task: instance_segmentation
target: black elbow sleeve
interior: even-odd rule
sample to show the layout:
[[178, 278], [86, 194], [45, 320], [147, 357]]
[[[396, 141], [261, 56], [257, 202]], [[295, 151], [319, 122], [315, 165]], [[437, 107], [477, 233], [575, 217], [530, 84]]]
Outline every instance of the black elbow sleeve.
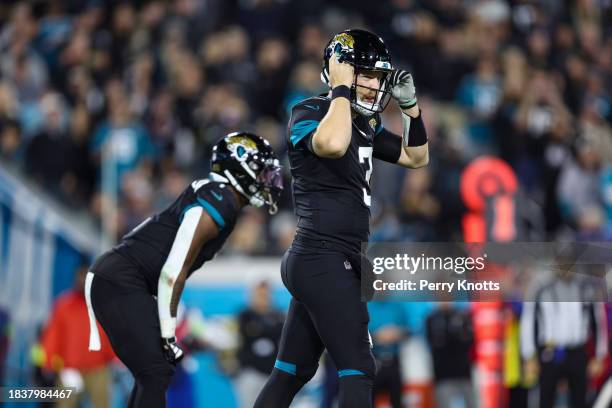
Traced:
[[412, 147], [422, 146], [428, 142], [427, 135], [422, 116], [421, 112], [418, 117], [411, 119], [407, 146]]

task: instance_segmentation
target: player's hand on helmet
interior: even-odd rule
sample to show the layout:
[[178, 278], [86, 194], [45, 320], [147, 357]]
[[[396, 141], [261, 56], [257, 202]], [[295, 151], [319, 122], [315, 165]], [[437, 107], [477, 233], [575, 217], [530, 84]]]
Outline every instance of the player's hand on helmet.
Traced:
[[162, 347], [164, 354], [165, 358], [171, 363], [176, 364], [182, 360], [185, 354], [181, 347], [177, 344], [175, 336], [170, 338], [162, 338]]
[[401, 109], [408, 109], [413, 107], [417, 104], [416, 91], [412, 76], [408, 71], [398, 69], [393, 72], [391, 79], [391, 89], [393, 98], [397, 101]]
[[339, 56], [337, 54], [333, 54], [330, 58], [329, 63], [329, 74], [331, 87], [333, 88], [337, 86], [344, 85], [351, 88], [354, 80], [354, 67], [348, 63], [342, 63], [338, 61]]

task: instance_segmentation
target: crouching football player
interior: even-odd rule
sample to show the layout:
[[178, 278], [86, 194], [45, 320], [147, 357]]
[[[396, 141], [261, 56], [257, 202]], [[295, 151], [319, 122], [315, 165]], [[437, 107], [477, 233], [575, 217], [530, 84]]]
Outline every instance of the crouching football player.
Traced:
[[87, 276], [85, 285], [90, 321], [90, 350], [99, 349], [99, 338], [95, 323], [96, 318], [106, 333], [116, 354], [130, 370], [136, 380], [129, 400], [129, 406], [146, 408], [165, 407], [165, 393], [175, 369], [175, 365], [184, 355], [175, 338], [176, 315], [179, 300], [187, 278], [216, 254], [231, 233], [242, 207], [248, 204], [259, 207], [267, 205], [271, 213], [275, 212], [282, 185], [279, 162], [266, 139], [247, 133], [231, 133], [213, 147], [212, 170], [208, 179], [196, 180], [182, 192], [175, 202], [162, 212], [151, 217], [122, 238], [121, 242], [96, 260]]

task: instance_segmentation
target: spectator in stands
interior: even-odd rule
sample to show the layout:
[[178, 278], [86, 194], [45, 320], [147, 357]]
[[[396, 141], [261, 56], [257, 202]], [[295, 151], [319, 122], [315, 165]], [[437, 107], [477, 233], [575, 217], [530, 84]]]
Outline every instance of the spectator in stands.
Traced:
[[570, 157], [564, 164], [562, 168], [558, 183], [558, 199], [562, 214], [567, 222], [573, 226], [577, 224], [579, 216], [585, 208], [599, 206], [601, 197], [599, 189], [599, 182], [601, 167], [601, 152], [597, 150], [595, 145], [591, 142], [582, 137], [577, 139], [575, 144], [576, 154], [575, 158]]
[[607, 226], [604, 212], [601, 206], [587, 206], [582, 208], [577, 217], [577, 221], [575, 239], [576, 241], [589, 242], [612, 242], [612, 230]]
[[266, 281], [260, 281], [253, 288], [250, 305], [238, 315], [240, 342], [238, 353], [240, 368], [236, 381], [237, 394], [242, 408], [248, 408], [252, 407], [260, 391], [263, 387], [273, 367], [277, 353], [284, 320], [283, 314], [272, 306], [271, 301], [270, 284]]
[[19, 120], [20, 110], [20, 106], [18, 101], [16, 95], [14, 87], [11, 82], [5, 80], [0, 82], [0, 123], [3, 123], [7, 121], [14, 121]]
[[408, 337], [406, 309], [402, 303], [390, 301], [368, 302], [368, 310], [370, 314], [369, 330], [372, 336], [374, 346], [372, 351], [376, 360], [377, 374], [374, 383], [372, 395], [374, 400], [383, 393], [388, 393], [392, 408], [402, 408], [403, 380], [401, 370], [401, 345]]
[[22, 140], [21, 127], [17, 121], [9, 119], [4, 121], [0, 120], [0, 158], [3, 163], [11, 164], [12, 166], [17, 167], [21, 161], [23, 153], [21, 144]]
[[111, 376], [110, 363], [115, 357], [107, 337], [99, 327], [103, 346], [99, 352], [89, 352], [89, 321], [84, 291], [85, 276], [87, 272], [87, 265], [80, 265], [76, 272], [74, 287], [60, 296], [55, 303], [41, 337], [41, 346], [44, 353], [44, 366], [48, 369], [58, 373], [58, 386], [69, 387], [74, 387], [77, 398], [64, 399], [58, 402], [58, 407], [77, 407], [83, 393], [87, 393], [92, 403], [94, 408], [108, 408], [110, 404], [110, 394]]
[[[434, 97], [432, 110], [443, 124], [434, 154], [454, 149], [458, 164], [477, 153], [497, 152], [513, 166], [529, 199], [543, 203], [541, 211], [550, 237], [577, 221], [571, 217], [562, 218], [556, 204], [559, 171], [577, 135], [595, 146], [603, 166], [610, 161], [612, 102], [608, 91], [612, 66], [612, 44], [603, 24], [611, 6], [581, 1], [572, 6], [551, 2], [465, 2], [450, 0], [419, 2], [412, 0], [393, 1], [371, 12], [356, 4], [351, 13], [339, 15], [332, 7], [273, 1], [246, 3], [235, 8], [220, 0], [205, 2], [168, 2], [124, 3], [102, 7], [96, 3], [60, 2], [17, 3], [8, 7], [0, 34], [0, 121], [18, 120], [21, 132], [9, 122], [2, 134], [0, 149], [3, 159], [18, 162], [43, 121], [41, 98], [57, 92], [63, 98], [65, 120], [82, 130], [65, 130], [81, 152], [85, 141], [92, 147], [94, 171], [100, 176], [102, 143], [112, 134], [119, 174], [139, 168], [156, 184], [166, 171], [177, 167], [187, 175], [206, 174], [201, 158], [219, 136], [237, 128], [248, 128], [271, 117], [282, 123], [288, 106], [320, 87], [318, 62], [321, 44], [335, 25], [365, 25], [378, 30], [401, 61], [408, 62], [421, 82], [423, 97]], [[75, 164], [58, 188], [72, 205], [95, 209], [100, 199], [91, 175], [81, 178], [83, 166]], [[373, 188], [374, 204], [383, 193], [382, 208], [374, 208], [375, 213], [393, 218], [402, 211], [384, 188]], [[55, 163], [44, 163], [25, 170], [36, 177], [56, 174]], [[285, 38], [296, 39], [296, 48], [287, 47]], [[410, 217], [401, 217], [401, 224], [410, 224]], [[57, 185], [43, 184], [57, 193]], [[604, 184], [596, 187], [602, 196]], [[461, 108], [451, 102], [457, 97]]]
[[123, 223], [122, 232], [126, 233], [134, 228], [145, 219], [153, 213], [153, 187], [145, 175], [139, 172], [131, 172], [125, 174], [123, 186], [123, 205], [121, 206], [123, 215]]
[[471, 316], [467, 310], [458, 308], [448, 301], [437, 302], [438, 308], [431, 313], [426, 322], [426, 333], [433, 360], [435, 383], [435, 396], [437, 406], [444, 407], [452, 406], [460, 401], [466, 407], [476, 406], [471, 381], [471, 350], [473, 343]]
[[612, 164], [608, 164], [603, 170], [599, 182], [600, 186], [600, 190], [602, 193], [602, 201], [605, 212], [605, 228], [610, 231], [612, 231]]
[[109, 119], [101, 124], [96, 130], [91, 141], [90, 150], [101, 166], [108, 165], [114, 167], [116, 176], [115, 184], [118, 191], [122, 184], [125, 173], [132, 170], [139, 169], [147, 174], [151, 174], [153, 161], [155, 154], [154, 148], [149, 135], [139, 120], [135, 119], [126, 100], [127, 96], [123, 86], [117, 79], [109, 83], [107, 87], [107, 96], [110, 113]]
[[400, 219], [405, 225], [405, 237], [411, 240], [418, 241], [432, 241], [436, 239], [436, 232], [434, 226], [441, 208], [441, 204], [431, 190], [432, 186], [431, 170], [423, 168], [406, 173], [400, 199]]
[[469, 127], [469, 133], [471, 146], [471, 150], [478, 154], [491, 153], [495, 153], [491, 130], [491, 118], [496, 111], [502, 98], [502, 82], [498, 72], [497, 62], [494, 58], [485, 56], [479, 60], [474, 74], [466, 76], [461, 83], [459, 89], [457, 99], [459, 104], [467, 109], [470, 120]]
[[263, 41], [258, 48], [256, 57], [257, 77], [250, 92], [251, 96], [250, 102], [255, 109], [257, 115], [274, 117], [277, 119], [283, 119], [285, 113], [281, 108], [290, 74], [289, 64], [290, 62], [290, 49], [288, 44], [281, 38], [270, 38]]
[[265, 236], [265, 226], [266, 217], [259, 211], [247, 208], [244, 211], [240, 222], [235, 229], [232, 235], [228, 240], [228, 252], [245, 255], [250, 254], [260, 254], [264, 253], [268, 245], [267, 241], [261, 238]]
[[69, 199], [74, 196], [74, 184], [76, 184], [76, 175], [75, 162], [81, 158], [74, 142], [69, 135], [68, 112], [65, 99], [62, 95], [56, 92], [48, 92], [41, 98], [40, 107], [44, 119], [40, 130], [34, 134], [26, 150], [26, 169], [30, 174], [40, 185], [45, 187], [61, 199]]
[[37, 102], [45, 90], [48, 82], [48, 68], [45, 62], [33, 46], [32, 42], [37, 30], [36, 22], [32, 14], [31, 5], [27, 3], [21, 3], [14, 6], [9, 22], [0, 33], [0, 48], [3, 52], [0, 68], [1, 76], [15, 85], [19, 101], [29, 107]]

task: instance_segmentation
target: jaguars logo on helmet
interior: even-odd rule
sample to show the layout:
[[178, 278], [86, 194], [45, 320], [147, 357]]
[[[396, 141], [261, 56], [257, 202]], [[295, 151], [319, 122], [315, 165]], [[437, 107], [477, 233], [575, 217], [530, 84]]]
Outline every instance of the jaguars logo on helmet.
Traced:
[[252, 153], [257, 152], [257, 146], [255, 142], [247, 137], [243, 135], [238, 135], [234, 136], [228, 136], [227, 145], [228, 150], [234, 155], [237, 160], [242, 161], [246, 160], [248, 157], [248, 153]]
[[283, 188], [282, 180], [281, 167], [277, 158], [268, 141], [254, 134], [243, 132], [235, 132], [224, 137], [213, 147], [212, 162], [212, 171], [228, 179], [231, 184], [237, 191], [248, 199], [250, 204], [256, 207], [267, 205], [271, 215], [277, 211], [277, 203]]
[[341, 54], [344, 52], [352, 52], [354, 47], [354, 41], [353, 37], [349, 34], [345, 32], [338, 34], [333, 38], [332, 42], [332, 46], [335, 52]]

